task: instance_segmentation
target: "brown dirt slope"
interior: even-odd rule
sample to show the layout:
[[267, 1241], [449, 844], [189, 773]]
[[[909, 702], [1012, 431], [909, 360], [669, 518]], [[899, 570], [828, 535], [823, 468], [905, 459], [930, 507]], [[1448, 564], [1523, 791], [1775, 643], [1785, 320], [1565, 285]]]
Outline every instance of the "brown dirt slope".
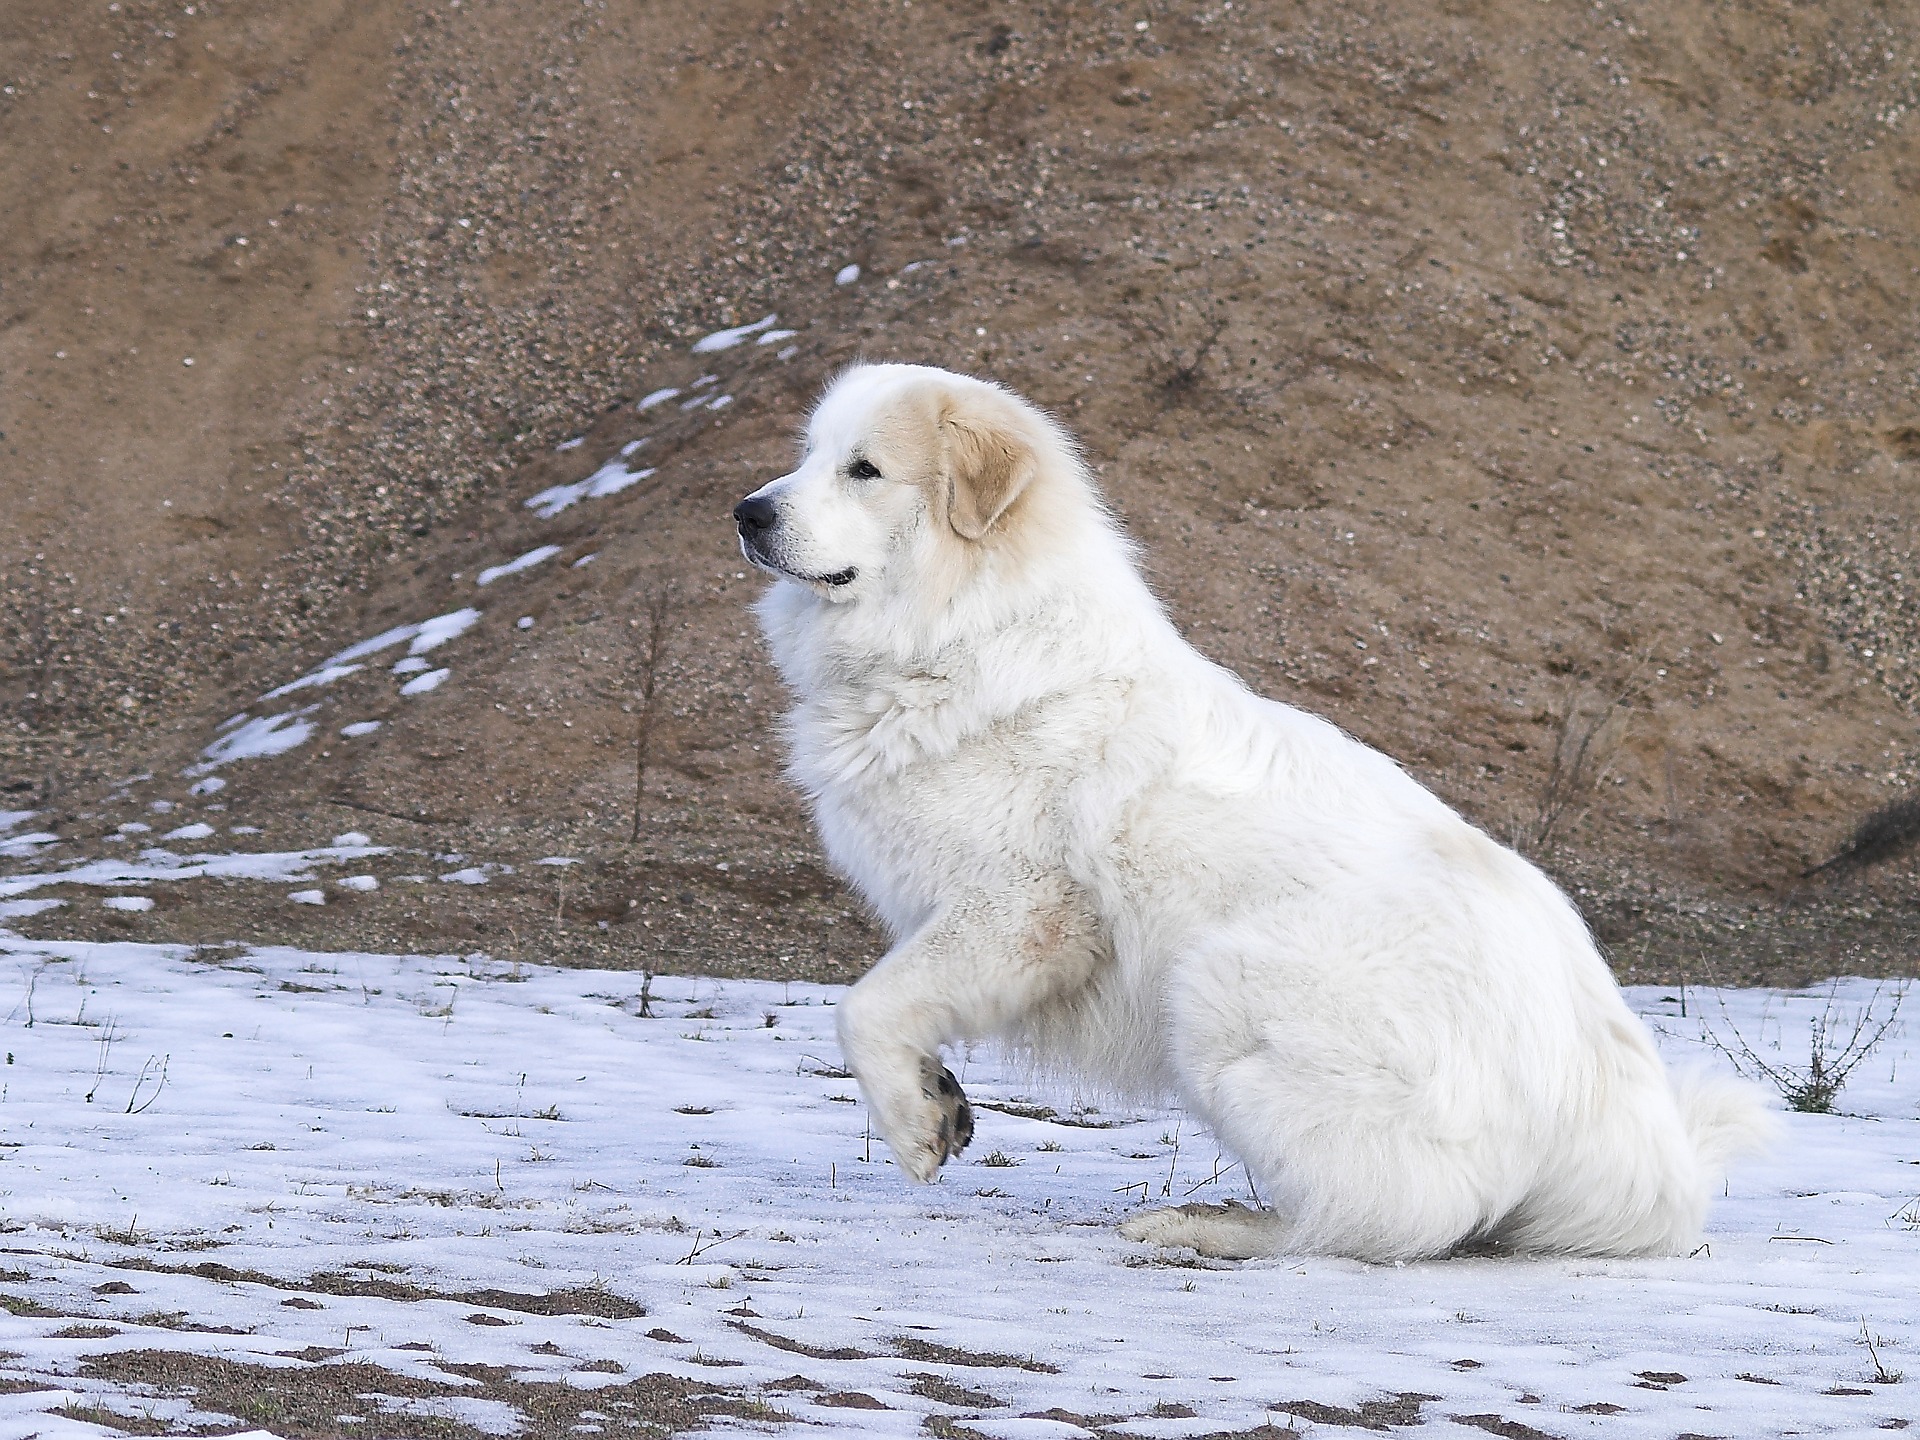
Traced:
[[[1805, 877], [1867, 815], [1912, 793], [1920, 655], [1912, 529], [1920, 501], [1920, 366], [1912, 301], [1920, 265], [1920, 54], [1898, 4], [1552, 4], [1034, 5], [427, 3], [74, 7], [22, 0], [0, 22], [0, 179], [16, 202], [0, 229], [4, 796], [84, 853], [154, 800], [290, 847], [354, 827], [398, 848], [383, 874], [508, 863], [488, 886], [402, 885], [292, 908], [279, 887], [160, 885], [145, 916], [105, 913], [91, 892], [20, 925], [55, 933], [461, 948], [679, 969], [846, 976], [879, 942], [822, 864], [777, 770], [778, 685], [758, 652], [726, 509], [784, 465], [793, 425], [832, 368], [860, 354], [992, 374], [1057, 410], [1081, 437], [1191, 638], [1263, 690], [1336, 718], [1570, 884], [1627, 975], [1799, 979], [1834, 971], [1912, 971], [1920, 919], [1911, 854]], [[452, 677], [409, 698], [381, 663], [280, 704], [316, 704], [317, 737], [282, 756], [228, 765], [220, 795], [190, 797], [182, 775], [223, 719], [357, 638], [471, 603], [482, 621], [432, 656]], [[541, 520], [523, 500], [589, 474], [637, 439], [647, 479]], [[637, 841], [634, 750], [652, 599], [668, 603]], [[694, 356], [698, 335], [772, 313], [791, 340]], [[546, 543], [560, 554], [481, 590], [477, 571]], [[724, 407], [637, 399], [705, 377]]]

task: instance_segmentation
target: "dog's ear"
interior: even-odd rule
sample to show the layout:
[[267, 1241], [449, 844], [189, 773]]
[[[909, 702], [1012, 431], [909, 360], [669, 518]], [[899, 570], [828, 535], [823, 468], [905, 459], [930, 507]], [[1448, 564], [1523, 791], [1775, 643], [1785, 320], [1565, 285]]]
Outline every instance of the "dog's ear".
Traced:
[[1033, 480], [1038, 467], [1034, 446], [1020, 433], [1019, 416], [999, 396], [983, 405], [980, 397], [947, 395], [940, 407], [940, 424], [945, 460], [948, 519], [952, 529], [967, 540], [980, 541]]

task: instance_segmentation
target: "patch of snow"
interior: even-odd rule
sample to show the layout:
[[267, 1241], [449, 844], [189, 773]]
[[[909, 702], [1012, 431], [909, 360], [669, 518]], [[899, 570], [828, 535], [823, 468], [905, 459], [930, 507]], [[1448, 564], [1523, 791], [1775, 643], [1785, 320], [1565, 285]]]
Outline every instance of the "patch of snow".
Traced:
[[410, 652], [417, 655], [430, 651], [462, 634], [480, 618], [482, 612], [476, 608], [465, 607], [424, 621], [395, 627], [345, 649], [325, 662], [323, 669], [366, 657], [405, 641], [410, 642]]
[[23, 823], [40, 812], [33, 810], [0, 810], [0, 832], [8, 831]]
[[219, 767], [238, 760], [268, 757], [284, 753], [306, 742], [314, 732], [315, 725], [304, 717], [310, 709], [251, 719], [221, 736], [203, 750], [204, 762], [187, 768], [184, 773], [195, 776], [204, 775]]
[[363, 666], [357, 663], [332, 664], [273, 689], [260, 697], [262, 701], [271, 700], [304, 688], [328, 685], [341, 678], [361, 670]]
[[524, 571], [558, 554], [561, 546], [549, 544], [540, 546], [500, 565], [483, 569], [476, 578], [476, 584], [484, 587], [504, 577]]
[[692, 353], [699, 354], [712, 353], [732, 348], [751, 336], [777, 325], [778, 315], [770, 313], [758, 321], [748, 324], [714, 332], [703, 337], [691, 347]]
[[162, 838], [169, 840], [193, 840], [205, 838], [214, 834], [214, 826], [204, 822], [194, 822], [166, 833]]
[[[951, 1057], [976, 1106], [977, 1139], [932, 1188], [908, 1185], [876, 1142], [834, 1044], [837, 986], [657, 977], [644, 1018], [635, 973], [507, 964], [476, 956], [329, 955], [278, 946], [198, 955], [189, 946], [0, 938], [0, 980], [47, 1018], [115, 1010], [122, 1039], [105, 1053], [91, 1025], [9, 1022], [8, 1266], [27, 1273], [6, 1288], [53, 1313], [8, 1316], [6, 1374], [49, 1386], [5, 1396], [8, 1432], [80, 1433], [59, 1412], [72, 1401], [139, 1412], [153, 1401], [124, 1382], [74, 1378], [73, 1319], [121, 1326], [125, 1345], [295, 1369], [304, 1348], [422, 1380], [444, 1379], [436, 1364], [489, 1364], [529, 1381], [584, 1383], [587, 1357], [770, 1400], [821, 1435], [911, 1437], [933, 1410], [914, 1390], [928, 1371], [999, 1397], [1006, 1416], [1101, 1412], [1103, 1433], [1174, 1437], [1298, 1424], [1320, 1409], [1420, 1393], [1405, 1433], [1460, 1440], [1492, 1432], [1666, 1440], [1676, 1434], [1872, 1436], [1913, 1415], [1905, 1385], [1873, 1384], [1863, 1322], [1887, 1371], [1920, 1367], [1920, 1230], [1914, 1205], [1920, 1039], [1897, 1030], [1847, 1086], [1843, 1115], [1790, 1115], [1780, 1151], [1735, 1171], [1695, 1256], [1636, 1260], [1470, 1258], [1392, 1267], [1296, 1256], [1229, 1265], [1124, 1243], [1112, 1227], [1143, 1204], [1248, 1197], [1236, 1166], [1170, 1108], [1116, 1106], [1097, 1116], [1052, 1093], [1046, 1119], [1026, 1071], [985, 1048]], [[449, 1296], [480, 1287], [544, 1295], [597, 1282], [652, 1311], [611, 1320], [524, 1311], [501, 1327], [469, 1324], [475, 1304], [346, 1286], [316, 1310], [284, 1307], [289, 1289], [192, 1273], [190, 1249], [210, 1237], [224, 1267], [284, 1278], [371, 1270]], [[1627, 992], [1673, 1061], [1726, 1068], [1698, 1033], [1699, 1016], [1726, 1013], [1755, 1044], [1803, 1057], [1821, 993], [1688, 991], [1690, 1020], [1660, 988]], [[849, 1410], [779, 1386], [797, 1370], [827, 1391], [864, 1391], [892, 1409]], [[964, 1426], [990, 1434], [1072, 1434], [1068, 1421], [979, 1421]], [[237, 1334], [140, 1323], [158, 1310]], [[171, 1062], [157, 1102], [140, 1070], [157, 1055]], [[1843, 982], [1838, 1005], [1860, 1005], [1873, 982]], [[364, 1385], [368, 1397], [425, 1387]]]
[[468, 867], [440, 876], [440, 881], [472, 885], [486, 884], [490, 877], [486, 867]]
[[734, 400], [734, 396], [730, 394], [721, 394], [711, 401], [707, 407], [710, 411], [718, 411], [731, 405]]
[[397, 675], [416, 673], [430, 668], [430, 662], [423, 658], [416, 656], [407, 656], [395, 663], [390, 669], [390, 673]]
[[546, 866], [570, 866], [582, 863], [579, 859], [573, 857], [557, 856], [550, 856], [539, 859], [534, 863]]
[[776, 329], [762, 333], [756, 343], [763, 346], [779, 343], [794, 336], [799, 332], [789, 329]]
[[[108, 888], [157, 880], [176, 881], [201, 877], [289, 883], [312, 879], [316, 864], [335, 864], [390, 852], [387, 847], [369, 845], [321, 847], [285, 852], [198, 853], [184, 858], [158, 846], [142, 849], [137, 859], [104, 858], [87, 861], [73, 868], [0, 876], [0, 900], [54, 885], [81, 885]], [[257, 827], [235, 826], [232, 833], [260, 833]]]
[[[462, 1396], [403, 1396], [375, 1393], [357, 1398], [374, 1400], [381, 1415], [400, 1415], [445, 1421], [490, 1435], [506, 1437], [518, 1434], [523, 1428], [524, 1418], [514, 1406], [502, 1401]], [[601, 1427], [575, 1424], [572, 1433], [591, 1433]]]
[[240, 835], [246, 835], [263, 833], [260, 827], [249, 825], [237, 825], [230, 828], [229, 834]]
[[331, 843], [335, 847], [363, 847], [372, 844], [370, 837], [359, 831], [349, 831], [334, 837]]
[[118, 833], [124, 836], [150, 832], [151, 827], [143, 822], [125, 822], [118, 827]]
[[50, 897], [0, 901], [0, 918], [14, 918], [31, 916], [50, 909], [59, 908], [66, 904], [66, 900]]
[[781, 349], [776, 355], [776, 359], [782, 361], [791, 360], [798, 352], [800, 348], [796, 345], [790, 345]]
[[339, 732], [343, 737], [356, 738], [372, 733], [381, 727], [382, 722], [375, 720], [352, 723], [342, 727]]
[[165, 799], [154, 799], [148, 806], [149, 810], [155, 813], [166, 814], [176, 808], [175, 802]]
[[678, 387], [664, 387], [650, 392], [637, 403], [636, 410], [643, 413], [683, 393]]
[[226, 787], [227, 781], [223, 778], [216, 776], [209, 776], [198, 781], [189, 787], [189, 794], [196, 796], [203, 796], [217, 793]]
[[577, 448], [583, 444], [586, 437], [582, 435], [559, 443], [555, 446], [556, 453], [564, 453]]
[[[609, 461], [598, 470], [581, 481], [549, 487], [524, 501], [524, 505], [535, 510], [541, 519], [551, 519], [567, 508], [585, 498], [600, 498], [616, 494], [657, 472], [653, 467], [630, 471], [621, 458]], [[488, 583], [486, 577], [494, 572], [483, 572], [479, 583]], [[560, 547], [546, 547], [551, 554]]]
[[516, 628], [524, 631], [533, 628], [536, 622], [533, 616], [522, 616], [516, 623]]
[[305, 905], [322, 906], [327, 902], [324, 891], [316, 889], [289, 892], [288, 899], [293, 903]]
[[591, 563], [597, 558], [597, 552], [593, 552], [585, 555], [574, 561], [570, 568], [576, 570], [582, 568]]
[[690, 389], [695, 390], [700, 390], [717, 383], [719, 377], [715, 374], [704, 374], [691, 382]]
[[440, 668], [417, 676], [399, 688], [402, 696], [411, 696], [426, 693], [435, 689], [449, 677], [450, 669]]
[[330, 658], [322, 668], [330, 667], [377, 653], [399, 643], [412, 639], [420, 633], [421, 627], [417, 622], [395, 627], [353, 645]]
[[649, 443], [651, 437], [644, 436], [624, 444], [618, 453], [622, 459], [627, 458]]
[[409, 646], [409, 654], [418, 655], [428, 653], [462, 634], [480, 618], [482, 613], [478, 608], [466, 607], [423, 621]]
[[41, 831], [0, 839], [0, 857], [12, 858], [36, 854], [40, 848], [60, 842], [60, 837], [55, 833]]
[[[248, 712], [242, 712], [224, 721], [216, 727], [216, 733], [223, 732], [240, 724], [249, 718]], [[137, 776], [124, 783], [132, 783], [133, 780], [150, 779], [152, 775]]]
[[834, 283], [838, 286], [845, 286], [853, 284], [860, 279], [862, 272], [861, 268], [858, 264], [850, 263], [839, 270], [834, 277]]
[[341, 888], [352, 891], [366, 893], [379, 889], [379, 880], [372, 874], [362, 874], [343, 878], [338, 883]]
[[136, 895], [107, 896], [102, 902], [104, 907], [112, 910], [126, 912], [143, 912], [151, 910], [155, 903], [151, 897]]

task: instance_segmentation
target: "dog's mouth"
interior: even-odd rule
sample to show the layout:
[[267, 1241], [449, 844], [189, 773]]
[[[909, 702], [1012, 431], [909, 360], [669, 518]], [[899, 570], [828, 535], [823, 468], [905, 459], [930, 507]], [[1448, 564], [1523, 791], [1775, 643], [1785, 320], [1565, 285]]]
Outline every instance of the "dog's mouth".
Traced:
[[757, 568], [774, 575], [833, 590], [851, 584], [858, 576], [857, 566], [830, 573], [817, 575], [796, 570], [781, 563], [744, 535], [741, 538], [741, 549], [746, 559]]

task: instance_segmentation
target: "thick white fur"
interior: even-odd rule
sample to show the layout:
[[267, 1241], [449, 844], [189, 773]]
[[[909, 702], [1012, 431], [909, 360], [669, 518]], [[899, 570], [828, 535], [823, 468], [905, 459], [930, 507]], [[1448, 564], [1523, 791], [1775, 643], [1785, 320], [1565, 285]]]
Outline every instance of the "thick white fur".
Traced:
[[[1538, 870], [1469, 825], [1388, 759], [1315, 716], [1257, 696], [1182, 640], [1148, 588], [1071, 441], [1049, 418], [994, 385], [938, 370], [888, 365], [849, 369], [816, 408], [799, 468], [756, 492], [778, 516], [747, 557], [779, 577], [758, 608], [775, 659], [797, 702], [789, 718], [792, 775], [810, 799], [827, 852], [892, 933], [894, 947], [845, 997], [839, 1027], [846, 1056], [903, 1171], [930, 1182], [945, 1155], [926, 1062], [944, 1044], [997, 1036], [1123, 1092], [1172, 1094], [1247, 1163], [1273, 1208], [1195, 1207], [1149, 1212], [1122, 1227], [1130, 1237], [1226, 1255], [1323, 1251], [1388, 1262], [1476, 1248], [1622, 1255], [1676, 1253], [1694, 1244], [1720, 1164], [1764, 1140], [1773, 1121], [1750, 1093], [1725, 1081], [1670, 1079], [1571, 904]], [[985, 433], [1012, 500], [974, 540], [955, 530]], [[880, 478], [848, 475], [854, 457], [874, 463]]]

